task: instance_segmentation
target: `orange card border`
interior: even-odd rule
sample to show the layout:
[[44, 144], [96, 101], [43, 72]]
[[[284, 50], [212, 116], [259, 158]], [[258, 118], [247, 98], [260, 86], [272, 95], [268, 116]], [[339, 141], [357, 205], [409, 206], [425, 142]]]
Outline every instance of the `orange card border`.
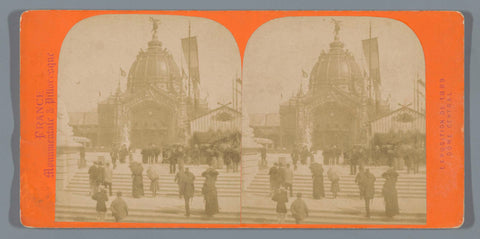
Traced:
[[[36, 10], [24, 12], [21, 16], [20, 45], [20, 213], [22, 225], [29, 227], [83, 228], [324, 228], [449, 228], [462, 226], [464, 214], [464, 26], [464, 18], [460, 12], [446, 11], [145, 11], [89, 10]], [[43, 171], [55, 166], [55, 157], [48, 157], [49, 147], [55, 146], [56, 126], [56, 87], [58, 58], [63, 40], [70, 29], [78, 22], [89, 17], [104, 14], [158, 14], [202, 17], [216, 21], [226, 27], [233, 35], [238, 45], [243, 63], [244, 50], [252, 33], [263, 24], [275, 18], [299, 16], [365, 16], [390, 18], [403, 22], [415, 32], [424, 50], [426, 73], [426, 105], [427, 202], [427, 222], [423, 225], [377, 225], [349, 224], [295, 225], [263, 224], [193, 224], [159, 223], [110, 223], [88, 222], [54, 222], [55, 194], [55, 177], [46, 177]], [[38, 124], [36, 110], [43, 105], [46, 109], [43, 126]], [[40, 137], [39, 132], [44, 132], [46, 137]]]

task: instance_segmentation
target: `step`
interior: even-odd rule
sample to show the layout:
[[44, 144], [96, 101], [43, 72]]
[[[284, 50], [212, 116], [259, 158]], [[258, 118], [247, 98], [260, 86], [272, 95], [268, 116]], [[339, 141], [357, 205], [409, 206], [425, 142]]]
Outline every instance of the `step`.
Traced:
[[[163, 210], [155, 209], [151, 210], [147, 209], [135, 209], [129, 208], [129, 215], [121, 222], [131, 222], [154, 223], [222, 223], [235, 224], [240, 222], [240, 213], [228, 212], [220, 212], [213, 217], [215, 218], [207, 219], [202, 210], [192, 208], [190, 217], [184, 217], [184, 210]], [[72, 206], [60, 205], [56, 205], [55, 217], [57, 221], [96, 221], [96, 216], [95, 205], [90, 206]], [[106, 217], [106, 222], [114, 222], [112, 215], [111, 217], [111, 212], [107, 212]]]
[[[240, 195], [241, 196], [239, 192], [217, 192], [218, 197], [229, 197], [240, 198]], [[77, 189], [67, 189], [66, 192], [69, 192], [78, 195], [82, 195], [86, 196], [89, 195], [89, 190]], [[157, 192], [157, 196], [165, 196], [178, 197], [179, 194], [178, 191], [159, 191], [161, 192]], [[113, 192], [120, 191], [122, 191], [124, 196], [127, 197], [132, 197], [131, 189], [125, 190], [116, 190], [112, 189]], [[144, 192], [144, 197], [153, 197], [152, 191], [146, 190]], [[200, 197], [202, 197], [201, 191], [195, 191], [195, 196]]]

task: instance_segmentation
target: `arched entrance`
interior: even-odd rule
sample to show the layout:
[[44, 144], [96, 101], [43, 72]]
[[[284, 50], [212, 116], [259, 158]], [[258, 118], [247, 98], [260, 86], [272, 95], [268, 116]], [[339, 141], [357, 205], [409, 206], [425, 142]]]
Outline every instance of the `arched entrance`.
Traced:
[[169, 143], [174, 136], [175, 130], [175, 122], [176, 118], [173, 110], [168, 107], [160, 105], [158, 103], [150, 101], [144, 101], [130, 108], [129, 114], [130, 136], [130, 145], [135, 148], [144, 148], [152, 144], [159, 146]]
[[314, 108], [311, 115], [313, 123], [312, 146], [315, 149], [325, 149], [331, 146], [335, 145], [340, 148], [348, 148], [353, 144], [355, 136], [354, 133], [354, 129], [356, 118], [351, 109], [348, 108], [335, 102], [328, 102]]

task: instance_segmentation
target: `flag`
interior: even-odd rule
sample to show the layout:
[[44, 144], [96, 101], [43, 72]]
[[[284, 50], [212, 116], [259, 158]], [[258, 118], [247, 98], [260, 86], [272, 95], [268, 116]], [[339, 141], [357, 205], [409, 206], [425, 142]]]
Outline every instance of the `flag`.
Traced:
[[304, 78], [308, 78], [308, 73], [304, 70], [302, 68], [302, 74]]
[[123, 78], [124, 77], [126, 76], [126, 72], [120, 67], [120, 74]]
[[199, 82], [200, 78], [199, 77], [199, 66], [198, 53], [198, 49], [197, 40], [195, 36], [194, 37], [190, 37], [181, 39], [182, 47], [185, 59], [187, 60], [188, 68], [189, 66], [188, 72], [189, 70], [190, 78], [194, 81]]
[[362, 40], [362, 44], [364, 53], [369, 69], [369, 73], [371, 78], [374, 82], [379, 83], [380, 81], [379, 57], [378, 43], [377, 38], [372, 38], [368, 39]]

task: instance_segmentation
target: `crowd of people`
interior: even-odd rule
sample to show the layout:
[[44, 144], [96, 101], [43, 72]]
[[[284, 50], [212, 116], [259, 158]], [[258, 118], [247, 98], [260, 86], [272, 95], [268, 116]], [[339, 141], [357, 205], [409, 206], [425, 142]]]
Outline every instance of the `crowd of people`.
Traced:
[[[89, 194], [96, 202], [97, 220], [101, 221], [105, 220], [105, 217], [107, 210], [106, 202], [109, 200], [109, 196], [112, 196], [112, 178], [113, 170], [109, 162], [105, 162], [104, 158], [100, 157], [97, 161], [94, 161], [92, 166], [88, 169], [90, 187]], [[117, 192], [117, 198], [111, 203], [110, 208], [113, 218], [114, 216], [116, 222], [118, 222], [128, 215], [128, 207], [126, 203], [122, 197], [122, 192]], [[106, 193], [108, 188], [108, 194]]]
[[[149, 188], [154, 198], [158, 196], [158, 192], [161, 189], [159, 167], [154, 164], [169, 163], [169, 171], [173, 180], [177, 183], [179, 198], [183, 198], [185, 203], [185, 216], [189, 217], [191, 214], [190, 206], [195, 194], [195, 175], [189, 170], [188, 165], [196, 166], [203, 163], [208, 165], [208, 169], [204, 171], [201, 175], [205, 180], [201, 190], [205, 204], [205, 215], [212, 218], [219, 210], [216, 182], [219, 174], [218, 169], [225, 167], [227, 172], [239, 172], [240, 151], [238, 146], [220, 145], [199, 146], [195, 145], [186, 150], [183, 145], [174, 145], [167, 147], [161, 148], [152, 144], [140, 151], [141, 156], [141, 161], [133, 160], [133, 149], [127, 148], [125, 144], [120, 147], [112, 147], [110, 154], [110, 162], [101, 155], [92, 165], [88, 170], [90, 185], [89, 195], [97, 202], [96, 208], [98, 221], [104, 221], [107, 210], [106, 202], [112, 195], [112, 176], [119, 163], [122, 164], [127, 163], [127, 158], [129, 158], [128, 166], [131, 172], [132, 188], [132, 198], [140, 198], [145, 196], [144, 185], [144, 167], [147, 167], [146, 176], [150, 182]], [[117, 197], [110, 207], [112, 214], [116, 221], [120, 221], [128, 215], [128, 208], [126, 203], [122, 197], [122, 192], [117, 192]]]
[[[278, 217], [278, 223], [284, 223], [287, 212], [287, 208], [286, 204], [289, 200], [289, 196], [293, 198], [295, 185], [293, 180], [295, 172], [297, 168], [296, 162], [300, 161], [303, 164], [307, 164], [309, 158], [310, 162], [309, 167], [312, 179], [312, 195], [313, 199], [317, 200], [325, 198], [324, 175], [325, 172], [324, 167], [325, 163], [329, 164], [326, 174], [327, 178], [330, 182], [330, 190], [333, 199], [337, 198], [340, 189], [341, 171], [339, 170], [337, 158], [341, 153], [336, 147], [330, 147], [331, 151], [326, 153], [328, 159], [323, 158], [324, 164], [316, 162], [313, 156], [309, 155], [308, 150], [294, 150], [291, 155], [291, 160], [294, 166], [293, 168], [287, 163], [285, 158], [279, 157], [278, 162], [274, 162], [272, 167], [268, 170], [272, 200], [276, 203], [276, 210]], [[375, 185], [376, 177], [369, 170], [367, 163], [354, 165], [350, 164], [351, 168], [350, 173], [355, 175], [355, 182], [358, 186], [360, 199], [365, 201], [365, 216], [370, 219], [370, 207], [375, 194]], [[398, 199], [396, 185], [397, 179], [399, 175], [393, 164], [381, 176], [386, 179], [381, 190], [385, 204], [385, 216], [391, 218], [399, 214]], [[292, 202], [291, 209], [292, 215], [295, 219], [296, 223], [301, 223], [308, 215], [308, 208], [302, 197], [301, 193], [297, 193], [297, 197], [295, 205]], [[355, 146], [352, 151], [355, 154], [361, 154], [363, 148]], [[261, 154], [261, 165], [265, 159], [265, 156]], [[361, 157], [357, 155], [352, 155], [352, 158]]]
[[[241, 155], [240, 145], [236, 144], [222, 143], [220, 144], [205, 144], [201, 145], [197, 144], [188, 147], [180, 144], [177, 144], [161, 147], [151, 144], [147, 147], [141, 149], [142, 161], [143, 164], [169, 164], [170, 168], [170, 174], [176, 174], [178, 169], [187, 165], [194, 165], [207, 164], [217, 169], [221, 169], [225, 168], [227, 173], [231, 172], [235, 173], [240, 171], [239, 170]], [[125, 163], [126, 156], [130, 156], [130, 162], [132, 159], [132, 155], [133, 149], [128, 149], [125, 145], [120, 148], [112, 147], [110, 154], [115, 168], [117, 159], [120, 158], [120, 162]]]
[[[323, 165], [337, 165], [346, 164], [350, 166], [350, 175], [356, 175], [359, 167], [387, 165], [396, 169], [397, 170], [406, 168], [407, 173], [419, 174], [420, 165], [425, 163], [425, 150], [423, 145], [403, 144], [383, 144], [370, 147], [363, 145], [354, 145], [347, 149], [342, 149], [335, 145], [331, 145], [322, 150]], [[316, 151], [308, 148], [307, 146], [296, 145], [291, 152], [291, 158], [295, 171], [298, 167], [298, 161], [303, 165], [307, 165], [309, 161], [313, 161], [315, 156]], [[260, 150], [261, 154], [261, 165], [265, 165], [266, 161], [266, 149], [263, 148]]]

